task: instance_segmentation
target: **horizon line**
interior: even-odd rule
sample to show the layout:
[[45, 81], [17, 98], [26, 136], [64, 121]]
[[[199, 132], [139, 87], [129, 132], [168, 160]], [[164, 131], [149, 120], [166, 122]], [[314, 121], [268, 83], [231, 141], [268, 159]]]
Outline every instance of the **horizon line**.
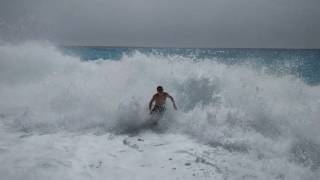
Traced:
[[274, 47], [276, 48], [270, 47], [256, 47], [258, 48], [252, 47], [198, 47], [180, 46], [133, 46], [115, 45], [85, 45], [65, 44], [61, 44], [57, 46], [68, 47], [83, 47], [102, 48], [157, 48], [161, 49], [168, 48], [187, 49], [252, 49], [271, 50], [320, 50], [320, 48], [295, 48], [291, 47], [287, 48], [281, 47]]

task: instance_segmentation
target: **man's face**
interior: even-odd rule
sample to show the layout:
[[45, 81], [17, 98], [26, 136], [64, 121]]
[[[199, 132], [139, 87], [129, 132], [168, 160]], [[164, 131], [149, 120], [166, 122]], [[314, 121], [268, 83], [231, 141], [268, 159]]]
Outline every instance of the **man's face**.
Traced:
[[163, 92], [163, 88], [162, 87], [158, 87], [157, 90], [158, 93], [162, 93]]

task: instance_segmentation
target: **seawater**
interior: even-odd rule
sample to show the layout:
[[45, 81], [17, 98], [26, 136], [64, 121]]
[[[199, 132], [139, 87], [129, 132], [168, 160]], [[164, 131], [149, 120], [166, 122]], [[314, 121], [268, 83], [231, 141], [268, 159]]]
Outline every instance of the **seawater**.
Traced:
[[83, 60], [95, 60], [99, 59], [112, 60], [120, 60], [125, 55], [131, 55], [137, 52], [149, 55], [156, 55], [165, 57], [172, 56], [180, 56], [188, 58], [194, 61], [200, 61], [206, 59], [211, 59], [211, 60], [230, 65], [235, 64], [241, 64], [255, 65], [257, 69], [266, 68], [274, 73], [288, 74], [289, 73], [295, 75], [311, 85], [316, 85], [320, 83], [320, 71], [319, 73], [320, 65], [320, 49], [234, 49], [230, 48], [226, 49], [222, 48], [217, 48], [213, 49], [207, 48], [149, 48], [111, 47], [105, 47], [101, 46], [99, 47], [71, 46], [69, 47], [61, 47], [61, 50], [66, 54], [79, 56]]
[[[139, 127], [148, 117], [147, 105], [157, 85], [162, 85], [176, 100], [179, 111], [174, 111], [169, 102], [167, 116], [159, 122], [163, 134], [174, 134], [190, 138], [199, 144], [211, 147], [214, 151], [209, 154], [222, 160], [214, 164], [221, 169], [229, 169], [221, 172], [226, 179], [237, 179], [241, 177], [261, 179], [318, 179], [320, 164], [320, 140], [319, 135], [320, 99], [319, 74], [320, 50], [276, 50], [254, 49], [200, 49], [166, 48], [115, 48], [93, 47], [59, 47], [34, 42], [17, 45], [1, 45], [0, 50], [0, 124], [4, 149], [10, 144], [8, 138], [15, 134], [42, 135], [54, 137], [62, 133], [86, 134], [95, 133], [109, 133], [121, 136]], [[1, 164], [0, 171], [9, 177], [15, 177], [7, 172], [5, 167]], [[2, 155], [11, 166], [15, 168], [15, 163], [10, 161], [10, 157]], [[228, 155], [214, 154], [215, 150], [224, 152]], [[18, 171], [22, 174], [30, 172]], [[45, 177], [38, 174], [39, 179]], [[19, 144], [20, 140], [14, 141]]]

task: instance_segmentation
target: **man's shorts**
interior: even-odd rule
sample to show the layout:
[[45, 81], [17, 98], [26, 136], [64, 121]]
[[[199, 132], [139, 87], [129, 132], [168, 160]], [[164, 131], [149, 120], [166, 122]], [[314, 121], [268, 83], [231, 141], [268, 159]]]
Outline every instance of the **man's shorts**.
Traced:
[[163, 115], [166, 110], [165, 106], [155, 105], [151, 112], [152, 114], [156, 113], [162, 115]]

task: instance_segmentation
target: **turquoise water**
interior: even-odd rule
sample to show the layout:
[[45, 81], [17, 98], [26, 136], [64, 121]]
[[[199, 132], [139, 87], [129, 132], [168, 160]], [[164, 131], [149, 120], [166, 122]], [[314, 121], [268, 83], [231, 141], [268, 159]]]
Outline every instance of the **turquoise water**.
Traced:
[[298, 77], [310, 85], [318, 85], [320, 82], [320, 50], [315, 49], [313, 50], [291, 49], [214, 49], [180, 48], [138, 48], [122, 47], [118, 48], [114, 47], [63, 47], [62, 49], [66, 54], [80, 56], [82, 60], [95, 60], [99, 59], [110, 60], [120, 60], [125, 55], [129, 56], [137, 52], [148, 55], [154, 55], [167, 57], [170, 56], [180, 56], [189, 58], [195, 61], [200, 61], [206, 59], [208, 59], [222, 63], [229, 64], [244, 64], [253, 66], [259, 70], [263, 70], [273, 74], [291, 74]]

